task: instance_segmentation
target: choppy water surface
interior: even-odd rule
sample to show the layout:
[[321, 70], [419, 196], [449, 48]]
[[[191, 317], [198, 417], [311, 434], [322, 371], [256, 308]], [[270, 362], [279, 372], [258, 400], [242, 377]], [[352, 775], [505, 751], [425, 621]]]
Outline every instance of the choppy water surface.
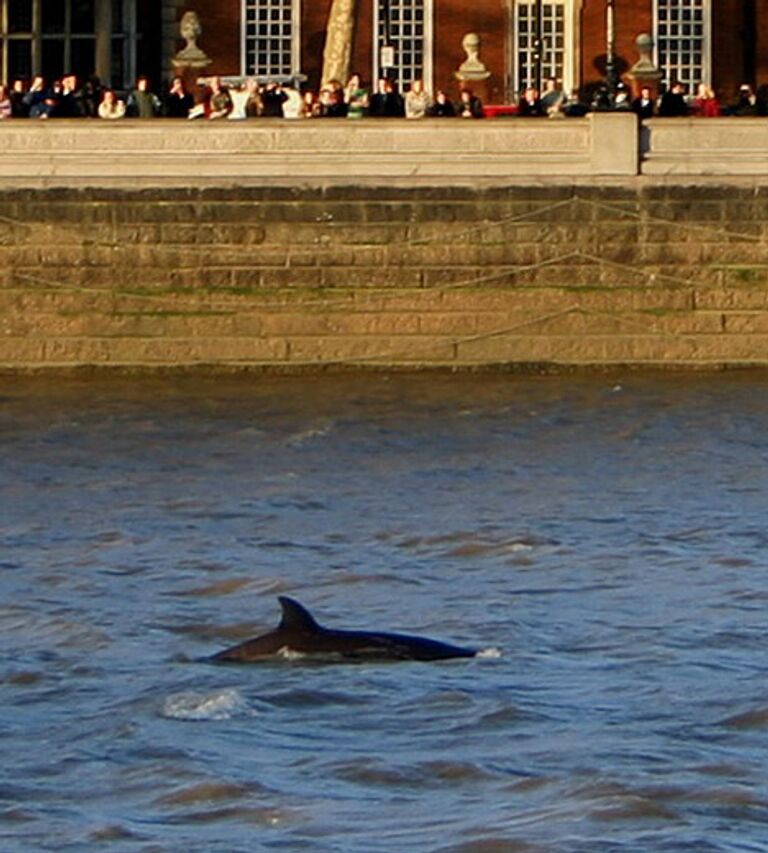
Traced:
[[[506, 851], [768, 851], [767, 505], [768, 481], [768, 378], [748, 374], [596, 377], [376, 377], [54, 381], [5, 379], [0, 384], [0, 641], [0, 846], [3, 850], [252, 851], [487, 853]], [[277, 623], [277, 593], [296, 596], [331, 626], [405, 630], [468, 645], [504, 647], [501, 659], [392, 664], [213, 666], [201, 658]]]

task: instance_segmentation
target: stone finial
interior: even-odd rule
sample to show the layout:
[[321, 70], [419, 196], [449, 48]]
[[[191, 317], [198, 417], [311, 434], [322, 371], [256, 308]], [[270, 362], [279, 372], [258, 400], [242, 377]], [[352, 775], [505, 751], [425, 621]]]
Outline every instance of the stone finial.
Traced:
[[491, 76], [479, 55], [481, 42], [480, 36], [475, 33], [467, 33], [462, 40], [462, 45], [467, 57], [458, 70], [455, 75], [457, 79], [463, 82], [487, 80]]
[[202, 28], [199, 17], [195, 11], [186, 11], [181, 19], [179, 29], [181, 36], [186, 42], [186, 46], [176, 54], [173, 60], [173, 66], [200, 69], [206, 67], [211, 63], [210, 58], [198, 47], [197, 42], [202, 32]]
[[636, 37], [635, 43], [639, 56], [638, 60], [630, 69], [629, 74], [636, 79], [646, 78], [657, 79], [661, 77], [661, 73], [654, 63], [652, 57], [654, 43], [650, 34], [646, 33], [642, 33]]
[[638, 61], [631, 67], [625, 76], [631, 85], [633, 95], [637, 96], [643, 87], [648, 87], [655, 93], [663, 74], [655, 65], [652, 58], [653, 47], [654, 43], [652, 37], [645, 32], [637, 36], [635, 42], [639, 57]]

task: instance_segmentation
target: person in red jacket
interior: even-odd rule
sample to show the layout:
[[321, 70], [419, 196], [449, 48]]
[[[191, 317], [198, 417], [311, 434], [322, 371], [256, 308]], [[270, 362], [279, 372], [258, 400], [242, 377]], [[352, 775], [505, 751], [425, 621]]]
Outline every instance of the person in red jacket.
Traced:
[[701, 117], [718, 117], [721, 113], [721, 106], [712, 88], [707, 83], [700, 83], [697, 89], [697, 93], [692, 105], [692, 114]]

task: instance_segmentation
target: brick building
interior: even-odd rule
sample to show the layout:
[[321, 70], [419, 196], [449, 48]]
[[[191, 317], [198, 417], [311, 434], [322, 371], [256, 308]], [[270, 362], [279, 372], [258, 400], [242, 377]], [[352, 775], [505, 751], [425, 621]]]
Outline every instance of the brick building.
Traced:
[[[394, 47], [394, 74], [403, 85], [420, 76], [432, 87], [456, 88], [455, 71], [466, 57], [461, 42], [467, 32], [477, 32], [482, 39], [481, 58], [490, 73], [486, 91], [495, 102], [507, 99], [538, 72], [560, 76], [567, 88], [586, 86], [603, 78], [611, 17], [617, 70], [622, 73], [638, 59], [633, 41], [640, 32], [650, 32], [655, 38], [656, 61], [667, 80], [676, 77], [691, 85], [703, 79], [729, 97], [741, 81], [768, 85], [768, 29], [757, 24], [768, 19], [768, 0], [358, 0], [353, 6], [354, 36], [351, 65], [369, 82], [381, 73], [382, 46]], [[117, 87], [128, 85], [137, 73], [148, 73], [156, 80], [169, 74], [174, 53], [184, 45], [178, 35], [178, 21], [186, 10], [196, 11], [204, 28], [199, 44], [212, 60], [209, 73], [306, 79], [307, 86], [316, 87], [320, 79], [327, 22], [332, 0], [48, 0], [0, 0], [0, 76], [4, 80], [39, 72], [52, 77], [71, 69], [83, 76], [94, 71]], [[535, 44], [539, 27], [543, 46], [541, 66], [537, 68]]]

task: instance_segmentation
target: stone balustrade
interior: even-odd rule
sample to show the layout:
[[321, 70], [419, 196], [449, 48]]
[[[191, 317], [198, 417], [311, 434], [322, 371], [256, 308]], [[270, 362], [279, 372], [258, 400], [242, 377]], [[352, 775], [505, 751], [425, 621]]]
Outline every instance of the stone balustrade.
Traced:
[[637, 172], [637, 139], [634, 116], [626, 114], [594, 114], [582, 119], [540, 120], [493, 119], [484, 121], [442, 120], [325, 120], [303, 121], [264, 120], [259, 122], [129, 121], [110, 123], [94, 121], [10, 121], [0, 125], [0, 181], [3, 185], [188, 186], [204, 183], [221, 185], [293, 180], [308, 182], [404, 179], [419, 182], [546, 176], [631, 176]]
[[655, 119], [645, 123], [642, 132], [642, 173], [646, 175], [727, 176], [751, 175], [760, 176], [768, 175], [768, 118], [722, 117], [713, 119], [692, 118], [672, 119]]
[[340, 183], [395, 181], [419, 184], [527, 179], [598, 178], [646, 176], [768, 176], [768, 120], [759, 118], [655, 119], [644, 123], [639, 133], [634, 115], [626, 113], [594, 113], [582, 119], [525, 119], [505, 117], [482, 121], [442, 120], [342, 120], [225, 122], [155, 121], [12, 121], [0, 123], [0, 186], [134, 186], [257, 185], [267, 182]]

